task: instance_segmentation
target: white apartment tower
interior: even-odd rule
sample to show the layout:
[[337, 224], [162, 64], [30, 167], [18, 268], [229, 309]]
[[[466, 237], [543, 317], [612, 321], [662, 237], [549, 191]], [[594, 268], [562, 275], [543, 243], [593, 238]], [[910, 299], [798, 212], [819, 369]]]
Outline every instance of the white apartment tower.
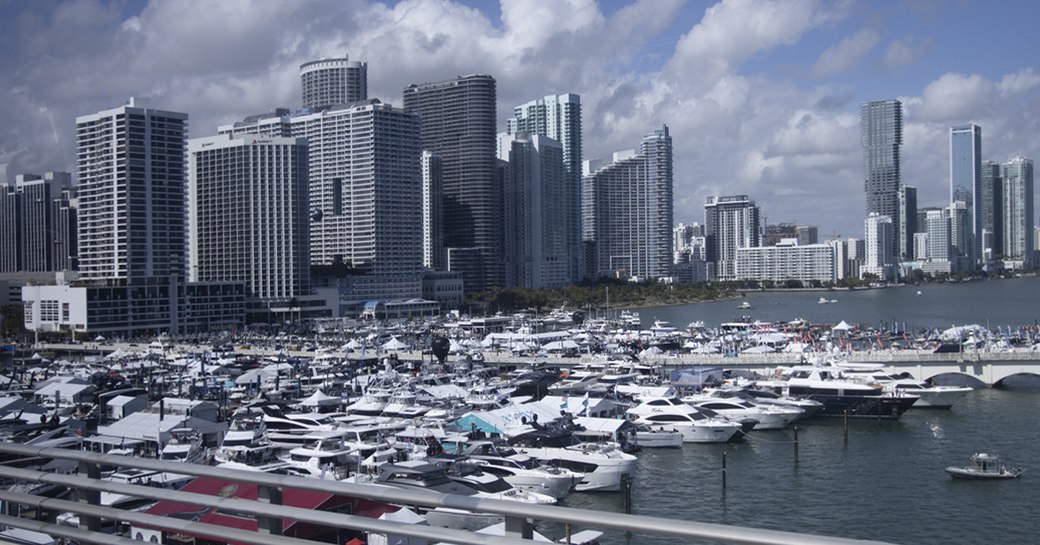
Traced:
[[1003, 204], [1002, 208], [1003, 230], [1003, 259], [1007, 268], [1031, 268], [1034, 249], [1033, 233], [1035, 222], [1034, 210], [1033, 161], [1023, 156], [1017, 156], [1002, 165]]
[[132, 98], [128, 105], [77, 118], [77, 154], [79, 209], [79, 270], [82, 279], [130, 279], [150, 277], [183, 277], [185, 273], [185, 141], [188, 114], [136, 107]]
[[568, 194], [570, 189], [563, 159], [563, 147], [554, 139], [521, 131], [513, 134], [503, 134], [499, 136], [500, 149], [505, 150], [500, 159], [508, 162], [503, 186], [504, 236], [504, 253], [506, 285], [531, 289], [553, 289], [573, 283], [570, 238], [568, 230], [570, 213]]
[[[506, 134], [515, 135], [521, 132], [548, 137], [559, 143], [562, 149], [565, 178], [564, 192], [559, 196], [565, 214], [562, 218], [566, 239], [567, 275], [574, 282], [579, 281], [583, 275], [581, 264], [581, 232], [582, 126], [582, 113], [580, 95], [571, 93], [556, 95], [550, 95], [515, 107], [513, 117], [506, 121]], [[503, 159], [503, 151], [500, 144], [498, 158]]]
[[315, 111], [334, 106], [353, 103], [359, 101], [367, 100], [367, 63], [348, 60], [347, 55], [342, 58], [321, 59], [304, 63], [300, 67], [303, 107]]
[[279, 110], [268, 116], [257, 116], [233, 125], [219, 127], [220, 134], [306, 137], [309, 145], [309, 208], [311, 219], [309, 250], [311, 265], [346, 264], [371, 274], [414, 278], [408, 282], [417, 284], [422, 262], [422, 171], [418, 116], [373, 99], [349, 105], [340, 105], [317, 112], [293, 116]]
[[295, 138], [222, 135], [188, 141], [189, 185], [190, 282], [235, 281], [245, 284], [248, 296], [268, 303], [288, 301], [292, 298], [310, 295], [310, 276], [307, 246], [309, 223], [307, 200], [307, 143], [305, 139]]
[[443, 192], [443, 165], [441, 155], [428, 151], [423, 151], [421, 157], [422, 179], [422, 229], [423, 267], [436, 270], [444, 270], [446, 266], [446, 257], [444, 249], [443, 227], [444, 221]]
[[893, 223], [890, 217], [871, 212], [865, 221], [865, 235], [864, 239], [865, 253], [864, 260], [861, 270], [861, 277], [868, 274], [876, 276], [878, 280], [885, 282], [891, 280], [894, 268], [891, 258], [895, 254], [891, 247], [895, 241], [892, 235]]
[[588, 262], [592, 269], [586, 272], [592, 277], [607, 276], [670, 277], [672, 269], [673, 181], [671, 140], [667, 125], [643, 137], [638, 155], [634, 150], [615, 153], [612, 162], [606, 164], [599, 160], [584, 162], [583, 197], [583, 238]]

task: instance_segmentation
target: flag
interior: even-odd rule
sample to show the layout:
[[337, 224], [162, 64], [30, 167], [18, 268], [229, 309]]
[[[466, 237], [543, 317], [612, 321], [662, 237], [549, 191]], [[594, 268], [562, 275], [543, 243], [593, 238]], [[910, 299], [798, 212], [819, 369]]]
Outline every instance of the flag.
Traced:
[[582, 402], [583, 412], [584, 416], [588, 417], [589, 405], [589, 394], [587, 391], [584, 395]]
[[560, 405], [561, 412], [562, 411], [568, 411], [568, 396], [565, 394]]
[[266, 433], [266, 428], [265, 421], [262, 417], [259, 422], [254, 429], [253, 439], [253, 443], [259, 443], [263, 437]]

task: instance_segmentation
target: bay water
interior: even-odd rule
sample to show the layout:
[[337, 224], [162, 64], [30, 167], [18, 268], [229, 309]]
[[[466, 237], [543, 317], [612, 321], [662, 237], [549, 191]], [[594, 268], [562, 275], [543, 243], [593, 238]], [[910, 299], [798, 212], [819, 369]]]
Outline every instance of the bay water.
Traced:
[[[687, 444], [678, 449], [647, 449], [640, 453], [633, 494], [632, 513], [695, 521], [918, 545], [1040, 543], [1034, 507], [1040, 503], [1040, 377], [1023, 377], [999, 389], [978, 388], [950, 410], [911, 409], [897, 421], [850, 420], [847, 443], [840, 419], [815, 419], [798, 424], [798, 463], [794, 455], [794, 430], [753, 431], [745, 441], [723, 445]], [[645, 327], [664, 319], [679, 327], [700, 319], [709, 327], [747, 315], [767, 322], [802, 318], [814, 323], [849, 322], [878, 327], [940, 328], [975, 323], [995, 329], [1034, 324], [1040, 314], [1040, 278], [1019, 279], [868, 290], [817, 292], [750, 292], [738, 300], [639, 309]], [[1025, 469], [1020, 479], [992, 482], [954, 481], [942, 470], [947, 466], [966, 466], [975, 452], [997, 452], [1009, 465]], [[568, 506], [624, 513], [624, 494], [572, 494], [562, 502]], [[610, 532], [601, 540], [606, 544], [689, 543], [675, 538]], [[723, 455], [727, 466], [725, 488], [722, 476]], [[819, 304], [820, 295], [838, 302]], [[745, 299], [752, 309], [736, 308]]]

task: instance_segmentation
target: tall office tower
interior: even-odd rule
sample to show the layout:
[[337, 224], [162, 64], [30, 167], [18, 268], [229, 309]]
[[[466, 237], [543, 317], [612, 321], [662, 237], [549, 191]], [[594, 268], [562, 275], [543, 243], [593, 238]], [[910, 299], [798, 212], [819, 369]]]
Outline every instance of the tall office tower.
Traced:
[[[569, 93], [558, 95], [552, 95], [523, 104], [514, 108], [514, 116], [507, 120], [506, 134], [514, 135], [520, 132], [548, 137], [560, 143], [562, 147], [566, 180], [563, 207], [567, 215], [563, 218], [566, 235], [568, 275], [572, 282], [580, 281], [582, 276], [581, 241], [582, 116], [580, 95]], [[503, 159], [500, 148], [499, 158]]]
[[916, 187], [904, 185], [898, 191], [898, 210], [900, 238], [897, 257], [905, 260], [914, 258], [913, 251], [914, 247], [913, 236], [918, 231], [917, 196]]
[[[31, 174], [17, 175], [14, 186], [8, 190], [14, 194], [17, 208], [11, 216], [0, 209], [0, 222], [4, 227], [5, 234], [0, 236], [0, 240], [13, 240], [13, 245], [4, 248], [2, 253], [11, 255], [0, 258], [0, 270], [7, 272], [37, 272], [71, 270], [75, 265], [77, 251], [76, 242], [75, 190], [72, 186], [71, 174], [64, 172], [47, 172], [42, 176]], [[7, 269], [8, 264], [16, 264], [15, 268]]]
[[984, 254], [988, 254], [988, 259], [993, 259], [1000, 256], [1003, 248], [1002, 223], [1002, 211], [1003, 191], [1001, 175], [1001, 164], [990, 161], [983, 161], [981, 165], [981, 190], [979, 197], [981, 207], [980, 226], [982, 234], [982, 250]]
[[248, 135], [237, 137], [223, 135], [188, 140], [189, 189], [190, 282], [236, 281], [245, 284], [248, 297], [269, 308], [272, 303], [286, 303], [294, 297], [310, 295], [310, 275], [307, 240], [309, 227], [307, 142], [302, 138], [271, 138]]
[[309, 145], [309, 205], [314, 221], [310, 230], [310, 260], [313, 265], [327, 265], [342, 262], [371, 274], [391, 277], [418, 276], [422, 262], [422, 178], [419, 139], [419, 120], [416, 116], [373, 99], [365, 103], [339, 106], [319, 112], [292, 118], [294, 135], [307, 138]]
[[506, 150], [502, 159], [508, 162], [503, 190], [505, 282], [507, 286], [534, 289], [553, 289], [573, 283], [569, 225], [569, 180], [564, 164], [563, 146], [553, 138], [522, 132], [500, 135], [500, 145]]
[[23, 239], [22, 233], [21, 204], [21, 196], [17, 190], [17, 185], [0, 184], [0, 273], [20, 272], [22, 265], [22, 252], [21, 248]]
[[501, 180], [496, 177], [496, 82], [490, 75], [468, 75], [449, 81], [410, 85], [403, 90], [404, 108], [420, 117], [421, 149], [438, 153], [442, 157], [444, 204], [444, 243], [449, 255], [449, 269], [462, 272], [467, 293], [502, 285], [502, 217]]
[[972, 257], [972, 253], [966, 249], [974, 245], [974, 234], [971, 229], [972, 223], [972, 211], [968, 204], [962, 201], [955, 201], [949, 206], [948, 213], [950, 224], [950, 234], [949, 239], [950, 249], [951, 273], [966, 272], [973, 270], [975, 261]]
[[185, 248], [185, 141], [188, 114], [136, 107], [132, 98], [128, 105], [77, 118], [77, 153], [79, 209], [79, 267], [81, 279], [131, 279], [151, 277], [184, 277], [186, 261]]
[[1002, 166], [1003, 194], [1003, 259], [1007, 268], [1030, 268], [1034, 246], [1033, 242], [1034, 214], [1033, 161], [1023, 156], [1017, 156]]
[[441, 155], [428, 151], [423, 151], [421, 156], [422, 174], [422, 224], [423, 266], [430, 269], [439, 270], [445, 270], [446, 258], [444, 251], [443, 226], [444, 221], [443, 200], [443, 168]]
[[981, 197], [982, 187], [981, 129], [977, 124], [950, 127], [950, 203], [965, 202], [969, 215], [969, 231], [972, 235], [970, 241], [958, 241], [957, 247], [958, 257], [966, 257], [977, 263], [981, 260], [982, 238], [981, 220], [983, 203]]
[[891, 280], [894, 267], [890, 257], [895, 254], [890, 247], [894, 240], [891, 235], [893, 228], [893, 223], [890, 217], [871, 212], [865, 221], [865, 231], [864, 244], [865, 254], [863, 264], [861, 268], [861, 275], [871, 274], [876, 276], [878, 280], [883, 281]]
[[761, 246], [761, 227], [760, 210], [747, 195], [717, 197], [711, 196], [707, 198], [705, 206], [705, 230], [708, 247], [708, 261], [715, 263], [716, 279], [721, 280], [737, 280], [736, 266], [738, 249]]
[[586, 245], [586, 256], [593, 268], [586, 273], [592, 277], [621, 275], [639, 277], [667, 277], [671, 275], [672, 256], [673, 194], [672, 145], [667, 125], [644, 136], [638, 154], [633, 150], [615, 153], [611, 163], [599, 160], [583, 162], [583, 239]]
[[347, 55], [342, 58], [321, 59], [301, 64], [300, 69], [303, 107], [316, 111], [329, 107], [367, 100], [367, 63], [348, 60]]
[[875, 213], [893, 219], [892, 242], [886, 249], [894, 254], [885, 260], [890, 262], [895, 258], [895, 254], [901, 234], [898, 230], [899, 225], [898, 192], [901, 184], [900, 153], [902, 142], [902, 104], [897, 100], [883, 100], [864, 103], [861, 107], [861, 142], [863, 150], [863, 172], [867, 214]]

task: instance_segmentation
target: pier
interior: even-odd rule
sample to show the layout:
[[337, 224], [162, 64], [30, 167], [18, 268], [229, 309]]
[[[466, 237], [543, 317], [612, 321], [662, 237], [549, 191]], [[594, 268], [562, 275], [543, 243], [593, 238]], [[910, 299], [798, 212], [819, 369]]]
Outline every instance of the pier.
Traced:
[[[914, 350], [879, 349], [831, 354], [835, 359], [861, 363], [878, 363], [895, 373], [907, 372], [919, 380], [928, 380], [943, 374], [959, 374], [971, 377], [990, 387], [1011, 376], [1022, 374], [1040, 375], [1040, 353], [1028, 349], [992, 351], [978, 350], [956, 353], [942, 353]], [[669, 368], [703, 365], [758, 371], [767, 371], [778, 366], [788, 366], [811, 362], [813, 358], [828, 355], [823, 353], [778, 352], [749, 354], [666, 354], [641, 358], [643, 363]], [[72, 344], [53, 343], [37, 345], [36, 352], [72, 355], [78, 357], [89, 355], [101, 356], [117, 350], [130, 351], [143, 351], [147, 346], [119, 343], [94, 343]], [[528, 365], [533, 362], [562, 367], [571, 367], [590, 360], [585, 357], [533, 356], [516, 356], [507, 352], [483, 351], [484, 363], [506, 367]], [[252, 348], [237, 347], [235, 353], [251, 356], [268, 357], [312, 358], [318, 354], [313, 351]], [[369, 359], [391, 357], [401, 361], [433, 361], [433, 357], [429, 352], [400, 350], [402, 351], [371, 351], [365, 356]], [[211, 351], [210, 345], [169, 345], [169, 351], [190, 354], [196, 354]], [[337, 356], [347, 359], [362, 359], [357, 353], [333, 352]], [[593, 357], [593, 361], [605, 361], [603, 355]]]

